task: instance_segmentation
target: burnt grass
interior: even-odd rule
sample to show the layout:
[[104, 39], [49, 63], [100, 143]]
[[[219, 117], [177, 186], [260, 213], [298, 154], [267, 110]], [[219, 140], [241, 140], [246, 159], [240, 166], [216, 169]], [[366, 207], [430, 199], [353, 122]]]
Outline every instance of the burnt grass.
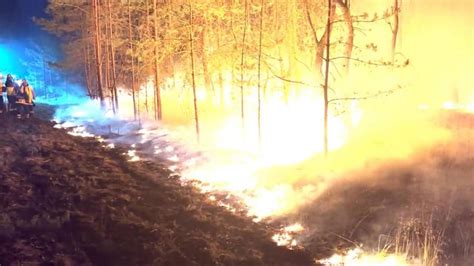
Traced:
[[300, 242], [318, 259], [364, 244], [363, 249], [368, 250], [395, 252], [397, 247], [411, 256], [419, 258], [423, 255], [424, 247], [433, 247], [433, 243], [438, 243], [438, 251], [431, 251], [427, 257], [433, 258], [433, 263], [422, 265], [474, 265], [474, 114], [447, 112], [439, 116], [438, 125], [450, 130], [452, 136], [450, 140], [418, 152], [409, 158], [384, 162], [378, 162], [359, 171], [353, 171], [347, 176], [334, 182], [316, 199], [309, 202], [295, 213], [296, 220], [301, 221], [309, 233]]
[[191, 186], [183, 186], [161, 163], [143, 162], [128, 162], [122, 148], [108, 149], [92, 138], [71, 137], [65, 130], [53, 128], [53, 123], [46, 120], [52, 113], [52, 109], [38, 106], [35, 116], [28, 120], [20, 120], [9, 114], [0, 114], [0, 265], [312, 265], [313, 261], [306, 251], [288, 249], [276, 246], [271, 240], [272, 230], [267, 225], [253, 223], [249, 217], [232, 213], [214, 203]]

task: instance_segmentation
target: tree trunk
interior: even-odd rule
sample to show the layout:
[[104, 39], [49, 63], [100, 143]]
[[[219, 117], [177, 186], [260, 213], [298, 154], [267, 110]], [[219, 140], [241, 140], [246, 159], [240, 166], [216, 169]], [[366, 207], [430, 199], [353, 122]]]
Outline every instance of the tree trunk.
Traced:
[[205, 18], [201, 18], [204, 20], [201, 26], [203, 27], [202, 30], [199, 35], [199, 40], [198, 38], [199, 43], [198, 47], [201, 59], [203, 71], [204, 81], [205, 87], [207, 91], [213, 91], [213, 88], [211, 78], [209, 71], [207, 56], [205, 48], [205, 41], [206, 37], [207, 27], [205, 23]]
[[[219, 90], [219, 102], [221, 110], [225, 110], [225, 91], [223, 73], [222, 61], [220, 61], [218, 66], [218, 70]], [[217, 38], [217, 49], [220, 50], [221, 46], [221, 28], [220, 30], [221, 24], [221, 20], [217, 18], [218, 24], [216, 40]]]
[[99, 16], [99, 9], [98, 0], [93, 0], [94, 19], [95, 37], [95, 51], [96, 63], [97, 79], [97, 83], [100, 101], [102, 107], [104, 107], [104, 97], [102, 85], [102, 74], [101, 67], [102, 63], [101, 59], [100, 42], [101, 44], [100, 37]]
[[392, 64], [394, 64], [395, 59], [396, 47], [397, 43], [397, 39], [399, 28], [399, 4], [398, 0], [394, 0], [393, 12], [394, 14], [394, 24], [392, 30], [392, 37], [391, 56]]
[[[315, 66], [318, 81], [322, 79], [322, 67], [324, 50], [325, 50], [327, 42], [326, 41], [328, 35], [332, 29], [331, 23], [329, 23], [329, 27], [326, 27], [322, 37], [318, 40], [316, 28], [312, 20], [310, 13], [309, 6], [307, 0], [304, 1], [305, 6], [306, 14], [307, 19], [313, 34], [313, 37], [315, 41], [316, 50], [315, 61]], [[328, 15], [331, 17], [328, 17], [328, 21], [333, 21], [334, 16], [335, 12], [335, 6], [331, 5], [328, 9]]]
[[160, 84], [159, 79], [159, 60], [158, 55], [159, 57], [158, 48], [158, 21], [157, 4], [157, 0], [153, 0], [154, 16], [154, 71], [155, 89], [156, 103], [155, 101], [156, 109], [156, 114], [155, 116], [157, 120], [162, 120], [162, 111], [161, 90], [159, 84]]
[[[93, 68], [91, 61], [92, 60], [90, 56], [91, 52], [90, 51], [90, 47], [91, 49], [89, 42], [86, 46], [87, 52], [87, 59], [88, 63], [87, 67], [88, 71], [87, 72], [89, 73], [89, 77], [88, 82], [91, 89], [91, 93], [90, 97], [94, 99], [98, 98], [97, 97], [96, 91], [94, 91], [92, 90], [93, 86], [93, 78], [91, 74], [92, 72], [92, 66]], [[95, 49], [94, 52], [95, 54]]]
[[[300, 64], [296, 61], [298, 48], [297, 45], [297, 30], [298, 23], [297, 20], [297, 11], [298, 9], [297, 0], [287, 0], [286, 5], [287, 19], [286, 28], [286, 32], [284, 40], [284, 44], [287, 49], [288, 53], [287, 55], [288, 59], [288, 68], [285, 76], [289, 79], [300, 80], [299, 69]], [[291, 93], [290, 90], [291, 89], [297, 88], [298, 84], [287, 84], [285, 83], [284, 87], [286, 91], [284, 92], [287, 98], [287, 102]]]
[[240, 93], [241, 111], [241, 115], [242, 125], [244, 125], [245, 118], [244, 93], [244, 58], [245, 54], [246, 36], [248, 21], [248, 0], [245, 0], [245, 9], [244, 26], [242, 38], [241, 60], [240, 65], [241, 69], [240, 78]]
[[194, 51], [193, 34], [194, 36], [193, 13], [192, 0], [189, 0], [190, 12], [190, 16], [189, 20], [190, 25], [189, 38], [190, 46], [191, 68], [192, 81], [193, 93], [194, 113], [195, 117], [195, 124], [196, 134], [198, 142], [199, 142], [200, 136], [199, 119], [198, 112], [197, 97], [196, 93], [195, 72]]
[[261, 142], [262, 137], [261, 118], [261, 64], [262, 48], [263, 28], [264, 0], [261, 0], [260, 16], [259, 33], [259, 42], [258, 63], [258, 93], [257, 91], [258, 99], [258, 130], [258, 138], [260, 144]]
[[[110, 39], [109, 28], [108, 13], [105, 20], [105, 62], [104, 66], [105, 70], [105, 80], [104, 78], [106, 91], [107, 93], [109, 89], [112, 96], [113, 92], [111, 88], [110, 65], [111, 64], [110, 59]], [[114, 104], [113, 97], [111, 97], [111, 104], [114, 114], [115, 112], [115, 108]]]
[[[87, 42], [84, 39], [83, 41], [83, 46], [84, 66], [84, 72], [86, 81], [86, 85], [89, 97], [92, 98], [91, 84], [90, 80], [89, 63], [89, 55]], [[44, 70], [44, 79], [45, 95], [46, 99], [47, 97], [47, 93], [46, 88], [47, 90], [46, 83], [46, 70]], [[43, 60], [43, 64], [45, 64], [44, 62], [44, 58]]]
[[111, 5], [110, 0], [107, 0], [108, 13], [110, 40], [110, 53], [111, 69], [112, 93], [114, 100], [114, 105], [117, 111], [119, 107], [118, 104], [118, 99], [116, 81], [117, 76], [116, 75], [115, 49], [113, 42], [114, 30], [112, 20], [112, 16]]
[[329, 150], [328, 143], [328, 108], [329, 102], [328, 98], [329, 78], [330, 53], [330, 43], [331, 25], [331, 21], [332, 13], [331, 15], [332, 7], [332, 1], [328, 0], [328, 12], [326, 30], [327, 33], [326, 38], [326, 59], [325, 70], [324, 93], [324, 133], [323, 131], [324, 138], [323, 143], [324, 141], [324, 154], [327, 155]]
[[332, 26], [331, 24], [334, 19], [334, 15], [336, 10], [334, 5], [331, 5], [331, 8], [328, 8], [328, 15], [331, 15], [328, 19], [329, 23], [329, 27], [326, 27], [323, 35], [319, 41], [317, 46], [316, 57], [316, 69], [318, 69], [320, 74], [321, 72], [322, 74], [322, 68], [324, 56], [323, 55], [326, 48], [327, 50], [327, 44], [328, 44], [326, 40], [330, 38], [327, 36], [329, 36], [332, 30]]
[[335, 0], [335, 3], [341, 8], [344, 22], [348, 31], [344, 49], [345, 53], [345, 60], [343, 67], [345, 76], [349, 73], [350, 62], [352, 54], [354, 38], [354, 30], [352, 18], [349, 7], [346, 2], [341, 1], [343, 0]]
[[138, 114], [136, 101], [135, 88], [135, 72], [134, 51], [133, 45], [132, 30], [132, 26], [131, 5], [131, 0], [128, 0], [127, 4], [128, 6], [128, 17], [129, 43], [129, 47], [131, 55], [130, 54], [131, 62], [131, 73], [132, 79], [131, 83], [132, 95], [133, 103], [134, 117], [135, 121], [137, 118], [137, 114]]
[[[145, 18], [146, 16], [145, 31], [144, 38], [147, 39], [151, 38], [150, 29], [150, 15], [149, 17], [150, 8], [149, 1], [145, 0]], [[145, 108], [147, 116], [148, 118], [149, 114], [149, 104], [148, 85], [148, 79], [146, 75], [143, 81], [145, 84]], [[156, 98], [156, 93], [154, 93], [153, 102], [155, 106]], [[156, 107], [154, 110], [156, 111]]]

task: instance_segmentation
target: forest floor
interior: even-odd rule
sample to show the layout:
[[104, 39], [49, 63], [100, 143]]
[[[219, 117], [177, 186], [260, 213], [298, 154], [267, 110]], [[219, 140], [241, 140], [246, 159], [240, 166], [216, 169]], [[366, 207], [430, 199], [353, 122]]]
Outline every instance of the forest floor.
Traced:
[[159, 161], [128, 162], [127, 147], [106, 148], [94, 138], [82, 138], [69, 135], [66, 130], [53, 128], [54, 123], [49, 122], [54, 111], [51, 107], [37, 106], [36, 115], [30, 120], [20, 120], [11, 115], [0, 114], [0, 265], [284, 265], [314, 265], [313, 258], [324, 259], [337, 252], [356, 247], [363, 243], [366, 251], [404, 252], [415, 258], [429, 257], [432, 263], [415, 265], [474, 265], [474, 114], [446, 112], [440, 116], [439, 125], [452, 133], [450, 139], [402, 160], [386, 162], [374, 162], [373, 166], [352, 172], [332, 183], [324, 193], [281, 221], [275, 220], [273, 224], [287, 224], [286, 219], [300, 221], [307, 232], [298, 239], [305, 250], [288, 250], [273, 243], [274, 226], [266, 223], [255, 223], [243, 213], [233, 213], [221, 207], [190, 185], [185, 185]]
[[177, 178], [170, 177], [170, 171], [160, 163], [143, 161], [128, 162], [123, 148], [108, 149], [95, 139], [74, 137], [68, 134], [66, 130], [53, 128], [53, 123], [49, 121], [54, 111], [44, 106], [37, 106], [35, 117], [27, 120], [21, 120], [10, 114], [0, 114], [0, 265], [312, 265], [314, 260], [303, 250], [290, 250], [276, 245], [271, 239], [272, 231], [265, 225], [252, 222], [251, 218], [232, 213], [210, 201], [208, 197], [190, 186], [183, 186]]
[[450, 137], [429, 147], [417, 151], [409, 157], [386, 161], [374, 162], [357, 171], [352, 171], [331, 184], [321, 195], [298, 211], [299, 219], [308, 232], [306, 239], [301, 241], [306, 250], [318, 252], [314, 256], [329, 256], [337, 250], [345, 250], [363, 245], [363, 250], [371, 252], [406, 254], [412, 265], [443, 265], [466, 266], [474, 265], [474, 114], [450, 110], [441, 110], [437, 117], [436, 125], [449, 131]]

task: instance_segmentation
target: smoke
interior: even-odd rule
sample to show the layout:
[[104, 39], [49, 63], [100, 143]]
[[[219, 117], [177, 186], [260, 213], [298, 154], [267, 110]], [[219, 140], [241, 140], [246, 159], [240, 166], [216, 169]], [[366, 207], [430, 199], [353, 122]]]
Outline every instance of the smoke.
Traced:
[[[293, 95], [286, 104], [279, 93], [282, 83], [266, 81], [267, 93], [263, 95], [263, 145], [257, 140], [256, 102], [255, 85], [246, 96], [246, 119], [242, 125], [237, 96], [232, 94], [232, 74], [224, 72], [224, 83], [219, 104], [226, 106], [228, 100], [235, 103], [224, 110], [215, 103], [215, 95], [207, 95], [203, 86], [197, 90], [201, 129], [201, 142], [197, 146], [194, 131], [191, 90], [184, 77], [176, 77], [174, 87], [183, 91], [163, 90], [163, 104], [165, 121], [171, 142], [163, 141], [163, 125], [142, 121], [141, 127], [120, 129], [122, 136], [119, 140], [128, 144], [143, 143], [147, 152], [178, 161], [184, 177], [210, 184], [212, 189], [230, 192], [240, 197], [247, 206], [251, 214], [286, 224], [300, 221], [305, 229], [299, 240], [309, 250], [322, 257], [333, 252], [335, 248], [354, 245], [350, 241], [362, 243], [376, 250], [392, 239], [395, 232], [410, 221], [432, 221], [433, 228], [441, 230], [446, 243], [445, 249], [453, 256], [461, 257], [458, 253], [465, 248], [457, 245], [472, 239], [472, 218], [473, 200], [469, 193], [473, 188], [473, 115], [465, 112], [474, 101], [473, 62], [472, 1], [411, 1], [402, 2], [401, 25], [396, 59], [398, 63], [408, 61], [408, 66], [401, 68], [381, 68], [351, 67], [351, 75], [347, 80], [331, 84], [336, 92], [347, 89], [363, 95], [391, 89], [389, 97], [380, 97], [333, 106], [331, 110], [329, 140], [335, 142], [328, 157], [322, 156], [322, 108], [319, 87], [298, 88], [299, 95]], [[369, 60], [387, 58], [390, 51], [390, 27], [386, 20], [375, 23], [360, 24], [365, 34], [357, 34], [355, 43], [362, 46], [372, 41], [379, 44], [377, 53], [371, 58], [364, 54], [355, 54]], [[353, 12], [382, 12], [390, 7], [391, 1], [367, 1], [353, 2]], [[145, 117], [147, 108], [152, 109], [151, 97], [154, 84], [144, 84], [136, 97], [141, 99], [140, 112]], [[132, 102], [122, 89], [121, 116], [131, 118]], [[88, 124], [92, 127], [99, 125], [98, 121], [109, 117], [98, 117], [99, 110], [88, 115], [95, 120]], [[442, 105], [459, 110], [442, 111]], [[184, 144], [179, 148], [169, 146], [173, 142]], [[63, 113], [66, 120], [75, 114]], [[339, 107], [346, 112], [337, 117]], [[203, 152], [196, 156], [196, 149]], [[116, 122], [118, 128], [124, 123]], [[84, 110], [93, 110], [85, 105]]]
[[[341, 174], [331, 180], [315, 178], [312, 182], [314, 186], [324, 186], [324, 191], [284, 218], [291, 221], [299, 221], [306, 230], [299, 240], [304, 246], [318, 258], [327, 257], [338, 250], [362, 244], [368, 249], [379, 251], [385, 248], [393, 252], [397, 245], [396, 240], [404, 239], [412, 245], [423, 245], [423, 237], [429, 233], [428, 237], [438, 237], [440, 244], [440, 261], [449, 261], [466, 262], [472, 258], [472, 248], [469, 244], [474, 236], [474, 200], [472, 196], [474, 171], [474, 142], [472, 138], [474, 131], [474, 115], [452, 112], [446, 112], [439, 115], [438, 125], [451, 133], [451, 137], [438, 141], [435, 145], [431, 145], [415, 150], [409, 155], [397, 158], [378, 160], [367, 160], [363, 166]], [[419, 240], [405, 236], [416, 228]]]
[[[472, 26], [474, 22], [474, 2], [467, 0], [456, 1], [442, 0], [399, 0], [401, 7], [399, 32], [395, 58], [402, 61], [408, 59], [410, 63], [410, 86], [406, 89], [411, 92], [404, 100], [405, 104], [415, 104], [425, 103], [438, 106], [445, 101], [468, 103], [474, 101], [474, 79], [471, 74], [474, 70], [474, 30]], [[394, 23], [390, 20], [384, 20], [361, 27], [362, 34], [355, 35], [363, 42], [385, 38], [386, 42], [376, 42], [378, 46], [378, 55], [385, 56], [390, 54], [391, 23]], [[382, 14], [393, 6], [394, 1], [363, 0], [365, 1], [353, 1], [352, 6], [353, 13]]]

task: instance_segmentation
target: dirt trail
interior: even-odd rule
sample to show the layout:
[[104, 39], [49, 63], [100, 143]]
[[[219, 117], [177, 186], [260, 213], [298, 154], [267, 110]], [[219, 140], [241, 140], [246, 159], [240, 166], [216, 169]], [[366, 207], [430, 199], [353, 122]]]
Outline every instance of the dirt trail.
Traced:
[[144, 162], [128, 162], [121, 149], [107, 149], [93, 139], [87, 139], [70, 136], [64, 130], [54, 129], [52, 123], [39, 119], [51, 116], [51, 110], [40, 106], [35, 117], [24, 121], [5, 114], [0, 115], [0, 265], [219, 265], [312, 265], [312, 258], [303, 251], [292, 251], [275, 245], [271, 240], [271, 232], [265, 225], [252, 222], [249, 218], [233, 214], [209, 201], [207, 197], [191, 187], [180, 185], [177, 179], [169, 178], [170, 172], [158, 163]]

